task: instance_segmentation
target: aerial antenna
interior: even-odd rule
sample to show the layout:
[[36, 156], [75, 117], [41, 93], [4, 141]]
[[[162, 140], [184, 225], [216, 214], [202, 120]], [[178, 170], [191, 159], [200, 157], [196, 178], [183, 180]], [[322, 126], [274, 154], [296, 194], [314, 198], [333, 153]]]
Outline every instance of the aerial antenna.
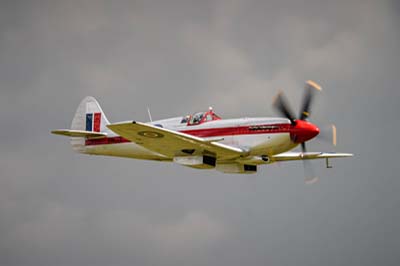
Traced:
[[153, 122], [151, 114], [149, 107], [147, 107], [148, 115], [151, 123], [152, 122]]

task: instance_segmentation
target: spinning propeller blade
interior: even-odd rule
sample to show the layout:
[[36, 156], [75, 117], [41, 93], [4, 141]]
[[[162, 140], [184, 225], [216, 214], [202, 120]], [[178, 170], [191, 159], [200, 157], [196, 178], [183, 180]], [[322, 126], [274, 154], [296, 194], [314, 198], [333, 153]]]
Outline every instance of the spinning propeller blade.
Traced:
[[321, 130], [320, 133], [317, 137], [318, 139], [331, 144], [334, 146], [338, 145], [337, 144], [337, 130], [335, 125], [333, 124], [332, 124], [328, 126], [324, 126]]
[[295, 125], [295, 115], [294, 117], [292, 110], [291, 112], [290, 106], [287, 100], [282, 91], [278, 93], [273, 102], [273, 105], [277, 111], [284, 115], [284, 116], [290, 120], [292, 125]]
[[333, 123], [331, 126], [332, 126], [332, 143], [335, 147], [337, 144], [337, 136], [336, 132], [337, 133], [336, 127]]
[[303, 99], [302, 106], [300, 110], [300, 114], [299, 118], [300, 120], [304, 120], [308, 118], [311, 112], [310, 107], [316, 90], [321, 91], [321, 87], [316, 83], [313, 81], [309, 80], [306, 82], [305, 89], [305, 93]]
[[[305, 184], [313, 184], [319, 181], [319, 179], [315, 174], [314, 168], [313, 167], [310, 161], [306, 160], [303, 160], [304, 179]], [[304, 141], [302, 144], [301, 142], [301, 148], [303, 153], [307, 152], [306, 145]]]

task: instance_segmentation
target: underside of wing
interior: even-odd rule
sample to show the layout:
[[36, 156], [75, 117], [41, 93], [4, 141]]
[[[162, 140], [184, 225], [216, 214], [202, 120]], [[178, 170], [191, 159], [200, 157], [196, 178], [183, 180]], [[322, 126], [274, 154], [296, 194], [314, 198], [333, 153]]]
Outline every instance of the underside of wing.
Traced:
[[299, 152], [286, 152], [288, 153], [283, 153], [272, 156], [272, 161], [283, 161], [300, 160], [304, 160], [334, 158], [339, 158], [352, 157], [353, 155], [354, 154], [346, 153], [322, 152], [303, 152], [305, 153]]
[[143, 123], [133, 121], [131, 122], [124, 122], [107, 125], [108, 128], [123, 137], [150, 150], [164, 155], [171, 158], [179, 156], [185, 156], [206, 155], [211, 156], [217, 159], [232, 159], [237, 158], [246, 154], [246, 151], [239, 148], [223, 144], [217, 141], [211, 141], [183, 133]]

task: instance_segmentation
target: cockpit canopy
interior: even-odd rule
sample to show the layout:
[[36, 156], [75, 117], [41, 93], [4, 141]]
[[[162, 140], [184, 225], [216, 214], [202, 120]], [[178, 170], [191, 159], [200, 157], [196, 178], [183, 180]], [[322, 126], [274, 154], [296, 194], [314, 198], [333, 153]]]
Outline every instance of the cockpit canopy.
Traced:
[[217, 120], [221, 120], [221, 118], [213, 112], [211, 106], [207, 112], [198, 112], [192, 115], [188, 115], [182, 118], [181, 123], [187, 123], [188, 126], [194, 125], [198, 125], [207, 122]]

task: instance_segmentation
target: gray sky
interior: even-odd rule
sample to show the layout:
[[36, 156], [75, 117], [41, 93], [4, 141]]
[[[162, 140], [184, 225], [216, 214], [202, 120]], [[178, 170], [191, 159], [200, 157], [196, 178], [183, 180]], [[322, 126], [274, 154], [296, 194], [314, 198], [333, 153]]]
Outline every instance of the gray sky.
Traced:
[[[400, 1], [281, 1], [226, 0], [216, 1], [3, 1], [0, 7], [0, 265], [230, 265], [400, 265], [400, 223], [399, 133]], [[271, 99], [279, 89], [284, 89], [291, 101], [294, 109], [298, 110], [303, 84], [306, 79], [314, 79], [324, 87], [313, 107], [312, 120], [322, 127], [332, 122], [339, 128], [337, 151], [356, 153], [353, 159], [333, 161], [334, 169], [325, 169], [322, 161], [313, 163], [321, 181], [313, 186], [304, 186], [302, 162], [284, 163], [263, 167], [255, 176], [226, 175], [213, 171], [198, 171], [171, 164], [80, 155], [72, 153], [67, 139], [48, 134], [51, 129], [68, 127], [78, 104], [84, 96], [91, 95], [97, 98], [111, 121], [134, 119], [147, 121], [146, 107], [151, 106], [153, 118], [160, 119], [205, 109], [211, 105], [222, 117], [272, 116]], [[308, 144], [310, 150], [332, 150], [331, 146], [313, 141]]]

